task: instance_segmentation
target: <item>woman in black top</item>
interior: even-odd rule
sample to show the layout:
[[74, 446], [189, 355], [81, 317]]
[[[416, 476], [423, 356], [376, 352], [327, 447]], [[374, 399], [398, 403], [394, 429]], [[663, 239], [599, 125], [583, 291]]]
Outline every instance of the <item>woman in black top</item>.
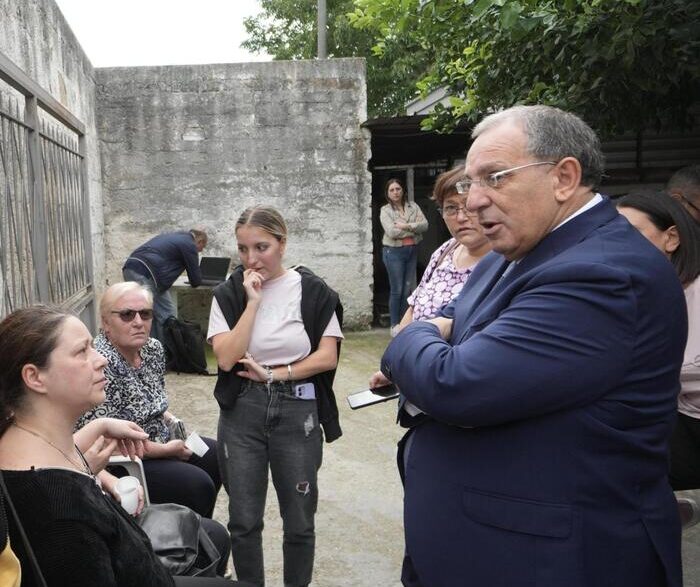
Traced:
[[[110, 419], [98, 420], [73, 435], [76, 419], [84, 412], [104, 400], [104, 358], [94, 350], [89, 332], [78, 318], [57, 310], [38, 306], [16, 311], [0, 322], [0, 465], [11, 497], [48, 585], [119, 587], [143, 585], [153, 587], [170, 586], [175, 583], [153, 552], [148, 538], [119, 505], [101, 491], [83, 454], [102, 435], [108, 444], [115, 438], [129, 438], [130, 453], [143, 453], [142, 441], [148, 436], [134, 424]], [[30, 584], [31, 569], [23, 543], [11, 518], [10, 537], [25, 574], [23, 585]], [[185, 578], [185, 584], [217, 585], [218, 579]]]

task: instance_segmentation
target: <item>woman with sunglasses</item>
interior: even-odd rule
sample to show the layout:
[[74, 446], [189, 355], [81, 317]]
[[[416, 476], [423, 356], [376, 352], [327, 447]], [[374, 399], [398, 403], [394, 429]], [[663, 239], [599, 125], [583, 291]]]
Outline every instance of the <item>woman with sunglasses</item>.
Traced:
[[388, 203], [380, 209], [380, 221], [384, 232], [382, 240], [382, 258], [388, 274], [390, 289], [389, 301], [390, 321], [390, 331], [393, 337], [398, 331], [398, 325], [407, 307], [407, 298], [416, 277], [417, 259], [417, 245], [422, 239], [422, 235], [428, 228], [428, 223], [419, 206], [413, 202], [408, 201], [407, 194], [400, 180], [396, 178], [390, 178], [385, 185], [385, 197]]
[[216, 455], [216, 441], [210, 438], [202, 438], [210, 448], [201, 458], [187, 448], [183, 440], [171, 438], [168, 422], [174, 417], [168, 410], [168, 400], [165, 388], [165, 363], [163, 347], [159, 341], [149, 337], [153, 318], [153, 299], [150, 290], [137, 282], [121, 282], [110, 286], [105, 292], [100, 302], [101, 330], [94, 342], [96, 350], [108, 360], [104, 373], [107, 380], [105, 402], [85, 414], [79, 421], [79, 427], [95, 418], [107, 416], [132, 421], [144, 429], [149, 435], [143, 464], [151, 501], [155, 503], [175, 503], [187, 506], [205, 518], [211, 518], [219, 488], [221, 484]]
[[619, 212], [670, 260], [675, 269], [684, 288], [688, 314], [688, 335], [681, 373], [681, 388], [678, 399], [678, 419], [670, 441], [671, 459], [670, 480], [673, 490], [695, 489], [700, 488], [700, 245], [700, 229], [680, 203], [665, 194], [631, 194], [619, 199], [616, 203]]

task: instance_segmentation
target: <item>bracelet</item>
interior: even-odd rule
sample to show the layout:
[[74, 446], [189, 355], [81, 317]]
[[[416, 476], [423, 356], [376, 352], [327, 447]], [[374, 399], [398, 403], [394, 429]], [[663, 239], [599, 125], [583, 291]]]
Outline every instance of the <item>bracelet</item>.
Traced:
[[291, 381], [292, 379], [292, 371], [291, 364], [289, 364], [287, 365], [288, 377], [288, 381]]
[[271, 367], [266, 365], [267, 366], [264, 366], [266, 372], [267, 378], [266, 384], [270, 384], [274, 381], [273, 372]]

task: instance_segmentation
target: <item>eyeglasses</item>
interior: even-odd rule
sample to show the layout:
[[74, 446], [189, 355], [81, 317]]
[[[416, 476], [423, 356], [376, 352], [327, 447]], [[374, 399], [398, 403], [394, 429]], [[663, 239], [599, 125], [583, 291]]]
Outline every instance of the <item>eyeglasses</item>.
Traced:
[[130, 322], [134, 320], [137, 313], [141, 319], [145, 321], [153, 318], [153, 309], [143, 309], [139, 310], [129, 309], [122, 309], [124, 310], [111, 311], [112, 314], [118, 314], [120, 318], [123, 322]]
[[459, 206], [451, 204], [438, 209], [443, 217], [454, 217], [458, 215], [461, 210], [466, 218], [473, 219], [479, 215], [469, 212], [465, 203]]
[[557, 165], [557, 162], [549, 161], [544, 162], [535, 162], [496, 172], [490, 174], [482, 178], [476, 179], [466, 178], [456, 183], [456, 189], [459, 194], [468, 194], [471, 186], [475, 184], [484, 187], [496, 189], [500, 186], [501, 180], [519, 170], [534, 166], [545, 165]]

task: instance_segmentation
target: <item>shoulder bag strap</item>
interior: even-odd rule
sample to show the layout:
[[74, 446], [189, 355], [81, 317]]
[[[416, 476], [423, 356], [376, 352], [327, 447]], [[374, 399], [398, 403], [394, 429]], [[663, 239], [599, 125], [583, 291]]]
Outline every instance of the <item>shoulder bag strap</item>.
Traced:
[[426, 281], [429, 281], [432, 277], [435, 271], [442, 263], [448, 255], [454, 252], [459, 245], [459, 241], [455, 240], [454, 243], [446, 248], [442, 253], [433, 267]]
[[40, 568], [37, 560], [25, 532], [22, 524], [16, 511], [8, 490], [7, 490], [1, 470], [0, 472], [0, 490], [2, 490], [5, 503], [9, 508], [25, 547], [25, 551], [31, 562], [37, 584], [41, 587], [47, 587], [47, 585]]

